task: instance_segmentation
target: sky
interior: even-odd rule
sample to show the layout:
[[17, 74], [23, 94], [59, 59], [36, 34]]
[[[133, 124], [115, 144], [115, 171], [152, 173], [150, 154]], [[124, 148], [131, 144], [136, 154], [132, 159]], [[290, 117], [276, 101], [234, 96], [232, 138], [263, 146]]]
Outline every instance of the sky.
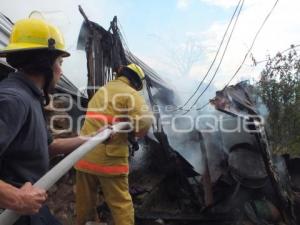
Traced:
[[[58, 26], [64, 33], [67, 45], [67, 49], [71, 52], [72, 56], [64, 61], [64, 73], [71, 81], [79, 87], [84, 87], [86, 83], [86, 70], [85, 53], [76, 49], [77, 39], [81, 24], [83, 19], [78, 10], [79, 3], [83, 8], [90, 20], [98, 23], [107, 29], [112, 18], [116, 15], [119, 21], [121, 30], [131, 51], [156, 71], [165, 79], [171, 82], [176, 90], [183, 99], [187, 98], [201, 80], [208, 69], [235, 8], [238, 0], [154, 0], [150, 1], [142, 0], [43, 0], [28, 0], [24, 3], [18, 0], [1, 0], [1, 12], [7, 16], [13, 21], [26, 17], [34, 10], [40, 11], [46, 19]], [[276, 0], [245, 0], [245, 4], [221, 66], [212, 84], [214, 88], [221, 89], [229, 80], [241, 62], [250, 45], [255, 34], [265, 17], [274, 4]], [[280, 51], [287, 49], [292, 44], [300, 44], [300, 21], [298, 17], [300, 6], [300, 0], [280, 0], [277, 6], [259, 36], [251, 52], [254, 58], [258, 61], [264, 60], [267, 55], [273, 55]], [[232, 84], [245, 79], [257, 80], [264, 64], [254, 67], [250, 56]], [[183, 65], [189, 65], [186, 70]], [[213, 96], [205, 96], [209, 98]]]

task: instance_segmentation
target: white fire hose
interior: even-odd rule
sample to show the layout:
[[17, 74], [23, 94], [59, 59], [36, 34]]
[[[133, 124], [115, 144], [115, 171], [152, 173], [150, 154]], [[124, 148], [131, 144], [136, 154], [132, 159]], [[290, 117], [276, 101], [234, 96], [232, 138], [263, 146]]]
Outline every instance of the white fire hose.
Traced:
[[[66, 157], [59, 163], [55, 166], [34, 184], [34, 186], [47, 190], [48, 190], [64, 175], [72, 168], [77, 161], [78, 161], [86, 154], [99, 144], [107, 140], [112, 134], [117, 133], [123, 131], [130, 130], [131, 124], [127, 122], [120, 122], [120, 123], [113, 125], [112, 128], [107, 128], [102, 131], [90, 139], [79, 147]], [[0, 225], [12, 225], [19, 219], [20, 215], [13, 211], [6, 209], [0, 216]]]

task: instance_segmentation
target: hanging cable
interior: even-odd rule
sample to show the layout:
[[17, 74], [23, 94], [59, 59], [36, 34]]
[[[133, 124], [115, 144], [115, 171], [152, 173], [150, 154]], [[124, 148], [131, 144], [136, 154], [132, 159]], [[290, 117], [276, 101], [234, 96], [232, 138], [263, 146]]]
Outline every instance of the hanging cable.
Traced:
[[[296, 44], [298, 45], [290, 45], [292, 46], [280, 52], [277, 53], [283, 54], [291, 50], [299, 51], [298, 49], [300, 46], [300, 44]], [[256, 61], [255, 64], [256, 65], [269, 61], [268, 60], [267, 58], [266, 60]], [[276, 58], [274, 57], [270, 59]]]
[[190, 101], [196, 94], [207, 77], [216, 61], [217, 57], [218, 56], [224, 41], [231, 25], [232, 25], [233, 20], [236, 15], [237, 12], [239, 8], [242, 1], [243, 0], [239, 0], [239, 1], [236, 7], [228, 25], [223, 36], [216, 53], [214, 58], [211, 64], [210, 65], [208, 70], [198, 86], [194, 92], [184, 104], [173, 111], [177, 111], [183, 109]]
[[[240, 70], [242, 67], [245, 61], [252, 49], [258, 36], [262, 29], [265, 24], [270, 16], [273, 12], [279, 1], [280, 0], [276, 0], [276, 1], [271, 9], [265, 18], [262, 24], [256, 34], [249, 49], [246, 54], [241, 64], [238, 68], [235, 73], [231, 78], [229, 82], [227, 83], [223, 89], [225, 89], [230, 83]], [[209, 105], [209, 102], [195, 110], [200, 111], [208, 105]], [[290, 50], [288, 49], [284, 50], [286, 51]]]
[[208, 89], [215, 78], [223, 61], [225, 55], [230, 42], [234, 31], [238, 20], [244, 4], [244, 0], [243, 0], [238, 12], [238, 13], [231, 31], [230, 35], [228, 39], [224, 50], [219, 63], [212, 77], [209, 82], [205, 88], [200, 94], [194, 102], [184, 114], [183, 112], [183, 115], [187, 114], [197, 103], [199, 100], [207, 90]]
[[224, 88], [226, 88], [231, 82], [241, 69], [245, 62], [255, 43], [257, 38], [264, 26], [268, 19], [271, 15], [273, 12], [279, 1], [280, 0], [276, 0], [276, 1], [271, 9], [265, 18], [263, 22], [257, 32], [254, 38], [250, 47], [245, 55], [243, 60], [242, 62], [234, 74], [229, 81], [225, 86]]

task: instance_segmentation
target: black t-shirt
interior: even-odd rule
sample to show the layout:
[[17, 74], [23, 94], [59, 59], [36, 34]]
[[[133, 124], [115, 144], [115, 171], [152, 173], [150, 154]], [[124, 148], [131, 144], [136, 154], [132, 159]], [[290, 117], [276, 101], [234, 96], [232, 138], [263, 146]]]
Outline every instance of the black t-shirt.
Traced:
[[50, 139], [47, 130], [41, 102], [42, 98], [42, 92], [37, 88], [33, 82], [25, 78], [21, 72], [10, 74], [8, 78], [0, 82], [0, 179], [17, 187], [21, 186], [26, 182], [30, 182], [35, 183], [40, 177], [46, 173], [49, 167], [49, 162], [48, 143]]

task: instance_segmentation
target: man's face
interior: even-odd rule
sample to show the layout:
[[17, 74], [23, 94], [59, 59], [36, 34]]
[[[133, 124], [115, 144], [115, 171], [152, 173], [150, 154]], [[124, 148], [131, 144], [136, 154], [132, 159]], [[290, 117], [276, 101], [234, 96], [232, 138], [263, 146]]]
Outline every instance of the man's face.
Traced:
[[60, 55], [55, 61], [52, 68], [53, 72], [53, 86], [55, 86], [61, 77], [63, 73], [62, 68], [63, 59]]

